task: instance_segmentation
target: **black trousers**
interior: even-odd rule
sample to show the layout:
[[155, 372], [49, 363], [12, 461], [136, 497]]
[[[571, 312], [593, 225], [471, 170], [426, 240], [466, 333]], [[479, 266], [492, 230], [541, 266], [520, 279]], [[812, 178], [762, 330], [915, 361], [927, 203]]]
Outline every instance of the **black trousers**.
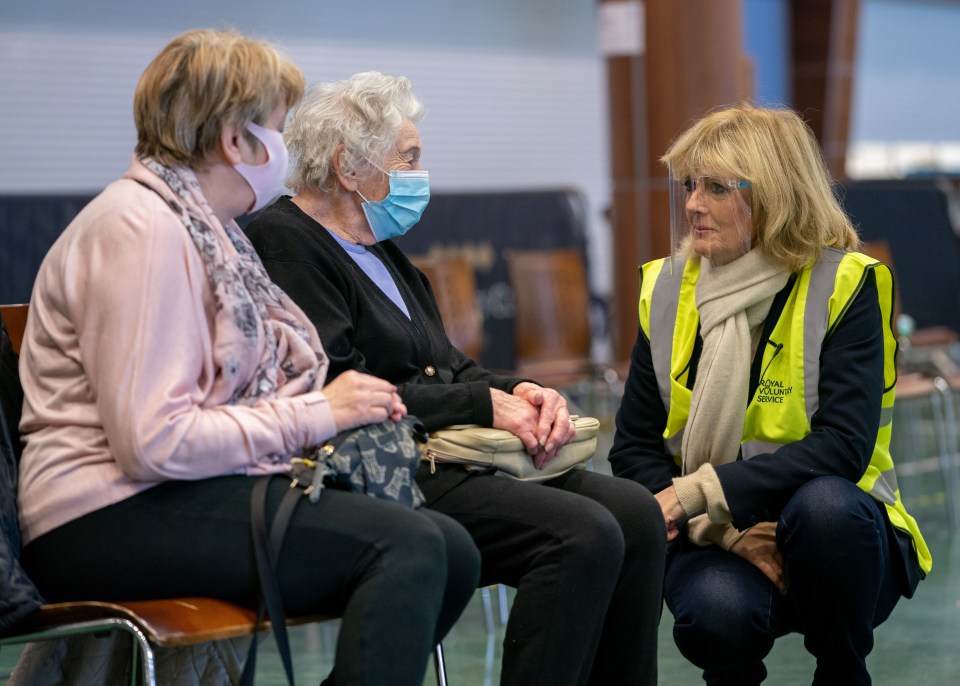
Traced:
[[449, 485], [448, 472], [432, 476], [422, 466], [417, 477], [431, 508], [450, 516], [469, 531], [482, 555], [481, 584], [505, 583], [517, 589], [505, 636], [500, 684], [563, 686], [583, 684], [655, 684], [657, 680], [657, 630], [660, 612], [666, 537], [663, 516], [655, 499], [645, 488], [632, 481], [576, 470], [542, 485], [526, 483], [491, 474], [478, 474]]
[[[327, 489], [315, 505], [302, 498], [294, 513], [278, 563], [278, 577], [287, 614], [327, 614], [343, 616], [332, 679], [338, 686], [398, 684], [421, 686], [433, 645], [449, 631], [478, 585], [479, 555], [466, 530], [446, 516], [424, 509], [412, 510], [390, 502]], [[256, 604], [258, 585], [250, 534], [250, 493], [254, 478], [230, 476], [191, 482], [169, 482], [73, 521], [31, 542], [23, 550], [22, 563], [47, 600], [131, 600], [183, 596], [207, 596], [250, 605]], [[268, 496], [268, 512], [273, 513], [289, 481], [275, 477]]]

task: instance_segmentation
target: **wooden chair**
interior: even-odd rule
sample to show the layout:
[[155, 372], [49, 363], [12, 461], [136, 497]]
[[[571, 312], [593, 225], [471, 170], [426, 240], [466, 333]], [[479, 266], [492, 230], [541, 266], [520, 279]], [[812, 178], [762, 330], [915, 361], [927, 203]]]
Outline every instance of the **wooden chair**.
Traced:
[[422, 271], [429, 281], [434, 292], [447, 336], [456, 348], [474, 360], [478, 360], [482, 351], [483, 337], [483, 317], [477, 301], [477, 292], [474, 272], [470, 263], [464, 256], [411, 256], [411, 260], [416, 267]]
[[9, 336], [14, 352], [19, 355], [20, 348], [25, 330], [28, 310], [28, 305], [24, 304], [16, 304], [12, 305], [0, 305], [0, 316], [7, 328]]
[[[135, 686], [138, 681], [137, 660], [141, 664], [142, 684], [156, 686], [155, 648], [196, 645], [208, 641], [242, 637], [270, 629], [269, 622], [256, 623], [256, 610], [218, 599], [186, 597], [168, 599], [125, 602], [103, 602], [95, 600], [49, 604], [42, 606], [0, 637], [0, 645], [18, 644], [116, 630], [127, 632], [132, 638], [131, 683]], [[14, 352], [19, 353], [27, 317], [28, 305], [2, 305], [0, 315], [8, 331]], [[433, 652], [437, 686], [447, 686], [442, 644], [438, 644]], [[291, 626], [329, 620], [335, 617], [315, 615], [288, 619], [286, 623]]]
[[550, 249], [546, 250], [508, 250], [504, 254], [515, 303], [515, 328], [516, 374], [565, 391], [569, 397], [582, 406], [583, 413], [597, 416], [603, 424], [610, 423], [618, 405], [629, 362], [596, 365], [591, 358], [592, 335], [589, 312], [589, 288], [583, 254], [577, 249]]
[[589, 318], [589, 293], [583, 257], [579, 250], [572, 249], [546, 250], [511, 250], [504, 253], [515, 302], [515, 339], [516, 367], [520, 375], [575, 377], [583, 374], [590, 366], [591, 332]]

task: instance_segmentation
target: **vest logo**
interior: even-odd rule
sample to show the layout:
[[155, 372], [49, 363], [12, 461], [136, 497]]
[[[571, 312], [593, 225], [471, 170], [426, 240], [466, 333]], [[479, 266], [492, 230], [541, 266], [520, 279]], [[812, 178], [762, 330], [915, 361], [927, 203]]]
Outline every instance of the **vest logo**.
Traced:
[[782, 404], [785, 398], [791, 395], [793, 390], [792, 386], [784, 386], [782, 382], [778, 380], [761, 380], [758, 388], [756, 401], [760, 403], [765, 403]]

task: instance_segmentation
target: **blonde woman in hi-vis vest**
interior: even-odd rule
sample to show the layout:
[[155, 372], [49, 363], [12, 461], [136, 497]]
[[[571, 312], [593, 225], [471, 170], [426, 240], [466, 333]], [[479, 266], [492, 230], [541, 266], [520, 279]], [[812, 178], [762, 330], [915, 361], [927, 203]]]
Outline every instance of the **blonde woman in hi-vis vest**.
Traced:
[[759, 684], [767, 676], [763, 661], [778, 637], [797, 630], [817, 661], [814, 684], [870, 684], [866, 658], [873, 646], [873, 629], [888, 617], [901, 596], [910, 597], [931, 566], [931, 556], [915, 522], [902, 505], [889, 446], [896, 379], [892, 276], [888, 267], [856, 251], [861, 241], [837, 202], [814, 135], [795, 112], [742, 105], [712, 112], [680, 136], [661, 160], [670, 168], [673, 254], [640, 268], [639, 330], [610, 458], [615, 475], [640, 482], [657, 495], [671, 540], [664, 590], [679, 650], [700, 669], [707, 684]]

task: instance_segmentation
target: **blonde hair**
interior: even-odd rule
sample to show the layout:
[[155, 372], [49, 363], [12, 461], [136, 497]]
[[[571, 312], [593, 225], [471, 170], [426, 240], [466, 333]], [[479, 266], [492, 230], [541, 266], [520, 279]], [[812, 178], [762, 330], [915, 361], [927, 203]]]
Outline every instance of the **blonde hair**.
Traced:
[[198, 166], [217, 147], [224, 123], [263, 123], [280, 104], [291, 107], [302, 97], [305, 81], [302, 72], [267, 42], [246, 37], [233, 30], [193, 30], [177, 36], [151, 61], [141, 76], [134, 94], [134, 118], [137, 131], [136, 154], [151, 156], [168, 165]]
[[412, 84], [407, 78], [372, 72], [359, 73], [343, 81], [322, 83], [313, 86], [292, 114], [284, 132], [285, 141], [294, 160], [294, 167], [286, 184], [296, 192], [309, 188], [331, 192], [336, 185], [329, 182], [334, 172], [333, 162], [338, 146], [344, 144], [341, 161], [343, 172], [374, 170], [369, 163], [380, 164], [395, 145], [404, 120], [418, 124], [424, 115], [424, 107], [412, 91]]
[[707, 175], [727, 176], [750, 182], [751, 210], [757, 245], [767, 257], [794, 273], [818, 257], [824, 246], [853, 250], [859, 249], [859, 237], [835, 196], [831, 180], [813, 132], [793, 110], [759, 108], [743, 104], [718, 110], [702, 118], [680, 136], [660, 160], [670, 165], [676, 177]]

